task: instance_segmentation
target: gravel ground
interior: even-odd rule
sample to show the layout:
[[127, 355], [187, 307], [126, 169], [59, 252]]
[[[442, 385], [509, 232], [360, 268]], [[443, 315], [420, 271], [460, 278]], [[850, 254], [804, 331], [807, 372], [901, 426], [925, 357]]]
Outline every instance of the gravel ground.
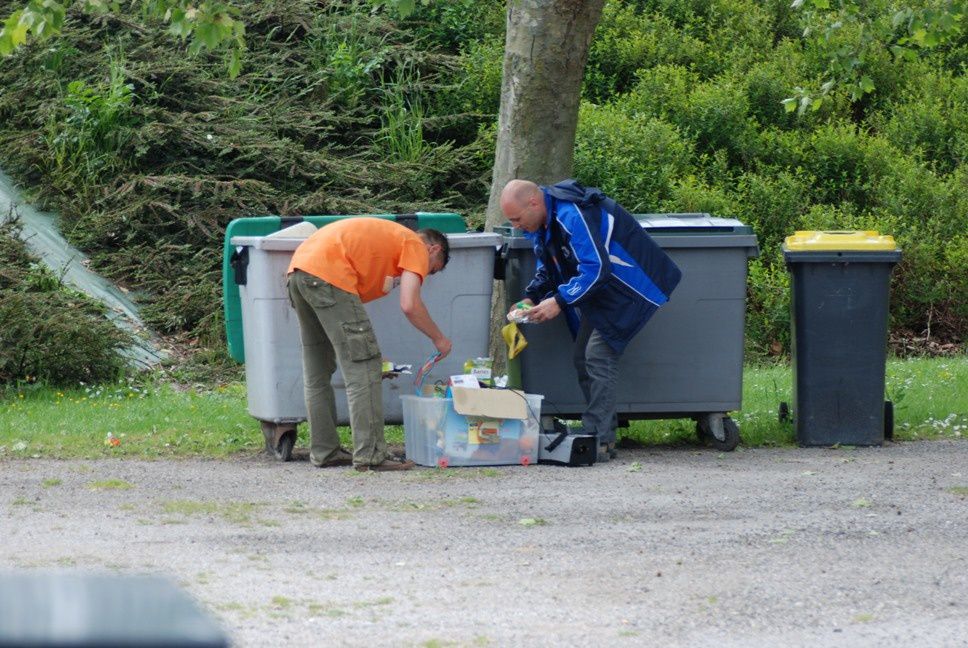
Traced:
[[622, 451], [618, 460], [588, 468], [541, 466], [480, 469], [422, 469], [407, 473], [359, 474], [347, 469], [314, 469], [303, 454], [287, 465], [261, 455], [222, 461], [0, 460], [0, 570], [73, 569], [165, 574], [175, 579], [221, 622], [236, 646], [300, 645], [393, 646], [816, 646], [968, 647], [968, 442], [902, 443], [873, 449], [760, 449], [721, 454], [711, 450], [650, 448]]

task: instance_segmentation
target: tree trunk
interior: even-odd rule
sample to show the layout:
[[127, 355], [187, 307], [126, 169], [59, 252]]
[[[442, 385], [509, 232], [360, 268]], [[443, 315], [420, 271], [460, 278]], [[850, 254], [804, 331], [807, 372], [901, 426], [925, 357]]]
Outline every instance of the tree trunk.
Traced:
[[499, 207], [500, 192], [510, 179], [521, 178], [541, 183], [553, 182], [570, 177], [573, 167], [573, 152], [583, 74], [593, 33], [601, 16], [604, 0], [508, 0], [502, 88], [496, 151], [491, 191], [486, 217], [488, 231], [504, 220]]
[[[540, 184], [556, 182], [572, 175], [574, 145], [583, 75], [593, 34], [601, 16], [604, 0], [508, 0], [505, 50], [499, 123], [490, 197], [486, 215], [486, 230], [490, 231], [505, 220], [499, 205], [500, 192], [509, 180], [519, 178], [531, 180]], [[491, 317], [491, 352], [498, 375], [506, 371], [506, 348], [500, 335], [507, 307], [503, 282], [496, 282]]]

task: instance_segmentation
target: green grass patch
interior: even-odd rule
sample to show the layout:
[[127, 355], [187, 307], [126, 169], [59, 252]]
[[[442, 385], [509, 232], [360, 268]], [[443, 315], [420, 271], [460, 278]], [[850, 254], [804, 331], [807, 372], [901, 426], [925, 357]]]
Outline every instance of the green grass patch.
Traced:
[[240, 524], [250, 524], [253, 520], [253, 515], [261, 505], [256, 503], [240, 502], [223, 502], [188, 500], [173, 500], [162, 503], [162, 509], [165, 513], [187, 517], [192, 516], [218, 516], [230, 522]]
[[[904, 441], [921, 439], [968, 438], [968, 355], [944, 358], [893, 359], [888, 361], [886, 373], [886, 399], [893, 401], [895, 416], [895, 440]], [[795, 445], [795, 434], [792, 422], [780, 423], [778, 415], [780, 402], [787, 402], [792, 409], [792, 372], [790, 366], [777, 364], [772, 366], [748, 366], [744, 372], [743, 405], [741, 410], [730, 414], [739, 426], [744, 446], [750, 447]], [[620, 436], [645, 445], [695, 445], [699, 443], [694, 422], [688, 419], [673, 420], [633, 421], [629, 428], [618, 431]]]
[[[96, 386], [79, 386], [73, 390], [32, 386], [0, 392], [0, 456], [37, 456], [67, 458], [95, 458], [113, 456], [152, 458], [176, 456], [223, 456], [241, 451], [262, 448], [263, 440], [257, 422], [247, 414], [244, 384], [233, 384], [208, 390], [180, 389], [168, 384], [140, 387], [123, 384]], [[121, 442], [115, 446], [106, 443], [110, 435]]]
[[[32, 385], [0, 392], [0, 457], [98, 458], [112, 456], [155, 458], [186, 456], [222, 457], [241, 452], [257, 452], [264, 446], [258, 423], [248, 415], [244, 384], [237, 383], [206, 389], [183, 389], [166, 383], [141, 386], [121, 383], [96, 387], [82, 386], [69, 390]], [[895, 440], [962, 438], [968, 436], [968, 356], [888, 361], [885, 396], [895, 403]], [[739, 425], [744, 445], [751, 447], [792, 445], [795, 441], [792, 423], [780, 423], [777, 415], [780, 402], [792, 403], [791, 370], [787, 365], [746, 367], [742, 410], [730, 414]], [[619, 436], [650, 446], [698, 444], [694, 421], [687, 419], [635, 421]], [[498, 477], [503, 473], [497, 468], [415, 471], [406, 478], [428, 481]], [[402, 426], [386, 426], [387, 442], [398, 445], [404, 443]], [[305, 425], [300, 425], [298, 447], [306, 446], [308, 433]], [[342, 443], [351, 444], [349, 428], [339, 428]], [[104, 444], [109, 434], [121, 442], [116, 446]]]
[[88, 487], [92, 490], [129, 490], [135, 487], [134, 485], [126, 481], [118, 479], [108, 479], [91, 482]]
[[272, 597], [271, 602], [272, 607], [279, 609], [287, 609], [293, 607], [294, 601], [287, 597], [278, 595]]

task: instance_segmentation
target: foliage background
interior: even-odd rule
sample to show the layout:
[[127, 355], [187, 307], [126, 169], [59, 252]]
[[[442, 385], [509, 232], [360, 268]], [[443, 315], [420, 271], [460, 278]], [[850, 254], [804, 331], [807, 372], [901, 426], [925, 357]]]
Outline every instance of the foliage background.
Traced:
[[[30, 198], [60, 213], [69, 239], [91, 255], [96, 269], [141, 292], [147, 318], [156, 329], [210, 349], [223, 345], [219, 251], [226, 223], [239, 216], [452, 210], [465, 214], [471, 227], [481, 224], [487, 197], [501, 78], [505, 3], [494, 0], [437, 0], [399, 21], [375, 1], [238, 1], [247, 25], [247, 52], [241, 75], [229, 80], [221, 55], [191, 55], [159, 25], [134, 14], [95, 16], [71, 8], [62, 36], [28, 46], [0, 63], [0, 165], [29, 189]], [[891, 323], [894, 339], [926, 338], [963, 346], [968, 321], [968, 179], [961, 163], [968, 149], [968, 35], [912, 58], [898, 60], [871, 49], [863, 62], [875, 90], [856, 99], [836, 90], [803, 116], [786, 112], [781, 102], [797, 88], [819, 84], [830, 50], [802, 36], [805, 18], [784, 0], [609, 0], [592, 46], [583, 93], [576, 152], [576, 175], [587, 184], [602, 186], [634, 213], [704, 211], [750, 223], [760, 239], [761, 257], [751, 263], [747, 338], [751, 357], [783, 356], [789, 348], [788, 283], [779, 246], [796, 229], [875, 229], [895, 235], [905, 255], [893, 278]], [[874, 0], [863, 9], [887, 28], [898, 3]], [[21, 2], [0, 0], [0, 14], [8, 16]], [[844, 46], [860, 36], [846, 29], [835, 37]]]

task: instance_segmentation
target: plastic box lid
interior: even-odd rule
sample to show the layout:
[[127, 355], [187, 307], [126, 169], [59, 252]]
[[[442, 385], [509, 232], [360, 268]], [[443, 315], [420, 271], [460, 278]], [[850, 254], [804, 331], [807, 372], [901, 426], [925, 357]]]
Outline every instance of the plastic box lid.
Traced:
[[875, 231], [847, 230], [849, 231], [796, 231], [793, 235], [786, 237], [784, 249], [792, 252], [861, 251], [893, 251], [897, 249], [894, 238], [889, 235], [882, 235]]

